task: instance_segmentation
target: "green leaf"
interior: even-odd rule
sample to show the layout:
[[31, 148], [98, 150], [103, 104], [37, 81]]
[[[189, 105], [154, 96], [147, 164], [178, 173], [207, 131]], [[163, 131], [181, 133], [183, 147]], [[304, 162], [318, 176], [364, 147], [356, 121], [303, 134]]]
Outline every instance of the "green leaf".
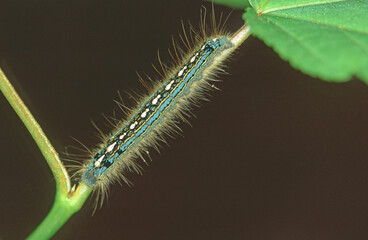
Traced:
[[245, 8], [250, 6], [249, 1], [247, 0], [207, 0], [215, 3], [227, 6], [232, 8], [236, 8], [245, 9]]
[[339, 1], [335, 0], [300, 0], [296, 1], [288, 0], [251, 0], [250, 2], [253, 8], [248, 8], [243, 17], [247, 24], [249, 24], [252, 33], [274, 49], [283, 59], [289, 61], [293, 67], [299, 69], [305, 73], [325, 80], [338, 82], [347, 81], [354, 75], [368, 83], [368, 0], [362, 0]]
[[338, 2], [347, 1], [348, 0], [279, 0], [275, 1], [271, 0], [250, 0], [251, 2], [252, 7], [257, 10], [257, 13], [260, 14], [260, 13], [264, 14], [268, 12], [273, 12], [278, 10], [282, 10], [301, 7], [316, 5], [326, 4]]

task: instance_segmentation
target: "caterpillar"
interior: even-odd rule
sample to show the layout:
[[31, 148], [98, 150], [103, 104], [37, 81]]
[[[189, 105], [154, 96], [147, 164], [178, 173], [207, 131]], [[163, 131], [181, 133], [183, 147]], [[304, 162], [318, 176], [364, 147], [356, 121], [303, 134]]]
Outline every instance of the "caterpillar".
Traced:
[[244, 26], [236, 33], [232, 35], [225, 32], [222, 26], [218, 28], [213, 17], [210, 32], [205, 22], [205, 13], [200, 25], [200, 32], [196, 32], [190, 24], [189, 36], [186, 32], [183, 24], [183, 36], [180, 37], [185, 48], [184, 50], [176, 46], [173, 39], [174, 51], [168, 50], [176, 66], [169, 70], [165, 70], [160, 60], [160, 64], [163, 71], [163, 80], [155, 82], [153, 87], [149, 88], [151, 93], [139, 100], [135, 109], [131, 110], [128, 119], [117, 125], [115, 129], [109, 137], [105, 135], [100, 131], [103, 143], [95, 150], [89, 151], [90, 155], [77, 172], [81, 183], [93, 188], [101, 199], [101, 206], [107, 193], [109, 185], [114, 181], [123, 181], [130, 184], [125, 175], [127, 171], [140, 173], [141, 169], [137, 162], [138, 157], [144, 160], [143, 155], [151, 146], [157, 148], [158, 142], [163, 141], [165, 136], [177, 132], [179, 121], [185, 121], [193, 106], [198, 105], [198, 101], [204, 98], [207, 92], [216, 88], [210, 81], [215, 81], [215, 77], [218, 72], [223, 71], [223, 63], [249, 34], [248, 28]]

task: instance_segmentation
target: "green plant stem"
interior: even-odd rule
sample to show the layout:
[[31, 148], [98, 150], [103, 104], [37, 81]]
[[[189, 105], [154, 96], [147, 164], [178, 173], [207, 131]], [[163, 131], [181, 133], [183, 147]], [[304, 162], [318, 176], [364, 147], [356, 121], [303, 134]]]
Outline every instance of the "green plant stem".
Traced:
[[230, 40], [236, 49], [237, 48], [251, 35], [251, 33], [250, 29], [248, 25], [245, 24], [240, 28], [231, 36]]
[[71, 188], [70, 177], [54, 148], [46, 136], [42, 129], [15, 90], [0, 68], [0, 89], [6, 98], [26, 127], [35, 141], [46, 160], [54, 176], [56, 184], [56, 194], [54, 204], [50, 212], [44, 220], [28, 238], [29, 239], [35, 239], [39, 240], [51, 238], [75, 212], [79, 211], [90, 194], [92, 189], [81, 183], [75, 191]]
[[59, 158], [58, 154], [48, 139], [40, 126], [27, 107], [19, 96], [14, 88], [6, 77], [2, 70], [0, 68], [0, 89], [10, 104], [26, 127], [31, 135], [38, 146], [41, 152], [45, 158], [54, 176], [56, 183], [57, 189], [59, 189], [64, 193], [68, 193], [71, 189], [69, 176], [65, 168]]
[[43, 221], [36, 229], [27, 239], [31, 240], [50, 239], [66, 222], [73, 214], [79, 211], [90, 194], [92, 189], [84, 184], [81, 184], [71, 197], [66, 197], [64, 194], [56, 193], [55, 200], [54, 204], [51, 210]]

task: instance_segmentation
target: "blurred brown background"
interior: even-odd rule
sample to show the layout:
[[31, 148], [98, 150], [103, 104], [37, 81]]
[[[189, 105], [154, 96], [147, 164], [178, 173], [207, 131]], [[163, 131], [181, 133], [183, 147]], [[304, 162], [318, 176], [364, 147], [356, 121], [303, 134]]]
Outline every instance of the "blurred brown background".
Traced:
[[[170, 146], [163, 147], [160, 155], [152, 150], [153, 162], [146, 168], [143, 176], [129, 175], [135, 187], [112, 185], [108, 202], [92, 217], [92, 200], [59, 231], [54, 239], [252, 239], [300, 239], [368, 239], [368, 203], [368, 147], [368, 87], [357, 79], [341, 84], [329, 83], [309, 77], [292, 68], [258, 39], [251, 37], [241, 46], [228, 66], [229, 75], [221, 76], [222, 82], [216, 85], [223, 91], [212, 93], [211, 102], [203, 102], [203, 107], [193, 110], [197, 118], [191, 120], [193, 127], [183, 124], [184, 136], [168, 140]], [[211, 8], [211, 4], [199, 1], [174, 1], [170, 0], [144, 1], [109, 0], [105, 1], [18, 1], [9, 0], [0, 2], [0, 57], [2, 66], [58, 151], [62, 152], [67, 145], [78, 145], [68, 136], [73, 136], [90, 146], [99, 142], [92, 136], [95, 131], [88, 119], [94, 119], [101, 127], [105, 122], [100, 113], [110, 114], [115, 107], [111, 99], [118, 99], [117, 90], [143, 90], [136, 77], [135, 70], [155, 77], [151, 64], [156, 62], [158, 48], [164, 62], [170, 61], [166, 49], [171, 46], [171, 36], [181, 32], [181, 19], [197, 24], [201, 5]], [[23, 239], [39, 224], [51, 207], [55, 191], [53, 177], [35, 144], [2, 95], [0, 99], [0, 162], [0, 239]], [[226, 27], [233, 32], [242, 25], [241, 11], [234, 11]], [[228, 8], [216, 6], [216, 12], [231, 12]]]

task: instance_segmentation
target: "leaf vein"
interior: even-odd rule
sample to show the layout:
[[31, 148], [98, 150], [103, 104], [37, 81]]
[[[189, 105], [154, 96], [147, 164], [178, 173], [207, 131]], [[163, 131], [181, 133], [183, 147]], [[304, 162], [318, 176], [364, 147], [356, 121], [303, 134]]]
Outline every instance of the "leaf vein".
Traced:
[[358, 33], [363, 34], [368, 36], [368, 32], [364, 32], [359, 30], [346, 27], [342, 27], [338, 25], [334, 24], [327, 24], [322, 22], [311, 20], [301, 19], [296, 17], [284, 16], [275, 14], [271, 14], [267, 16], [263, 16], [268, 19], [269, 19], [269, 16], [276, 17], [276, 18], [291, 19], [295, 21], [303, 22], [318, 25], [328, 27], [332, 27], [337, 29], [341, 31], [341, 30], [345, 30]]
[[313, 49], [304, 44], [303, 43], [303, 42], [299, 40], [299, 39], [289, 32], [284, 28], [271, 20], [272, 19], [268, 19], [270, 20], [269, 22], [277, 27], [283, 32], [287, 35], [303, 48], [308, 52], [317, 60], [323, 64], [326, 62], [320, 57], [316, 51], [313, 51]]
[[[306, 3], [298, 4], [287, 6], [282, 6], [268, 9], [264, 11], [258, 11], [257, 9], [257, 13], [262, 13], [262, 14], [279, 11], [285, 10], [296, 9], [301, 7], [312, 6], [320, 5], [331, 4], [341, 2], [348, 1], [350, 0], [333, 0], [329, 1], [315, 2], [310, 3]], [[266, 3], [268, 4], [272, 1], [270, 1]], [[262, 7], [264, 8], [266, 5], [266, 4]]]

